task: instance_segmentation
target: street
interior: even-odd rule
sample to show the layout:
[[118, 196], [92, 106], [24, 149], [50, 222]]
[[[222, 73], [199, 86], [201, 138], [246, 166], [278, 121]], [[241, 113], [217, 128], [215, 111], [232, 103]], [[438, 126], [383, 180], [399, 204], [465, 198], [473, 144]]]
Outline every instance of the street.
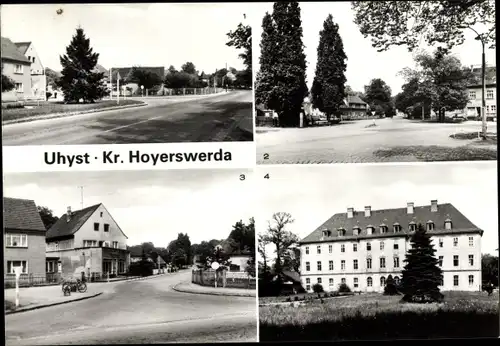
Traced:
[[[462, 123], [451, 123], [439, 124], [414, 121], [396, 117], [392, 119], [361, 120], [330, 126], [307, 128], [256, 128], [257, 160], [258, 164], [299, 164], [332, 163], [389, 162], [444, 161], [491, 159], [496, 159], [496, 141], [483, 144], [473, 140], [455, 139], [448, 137], [453, 134], [468, 133], [481, 130], [481, 123], [477, 121], [469, 121]], [[496, 133], [497, 122], [488, 122], [488, 132]]]
[[257, 341], [256, 299], [249, 297], [236, 297], [183, 293], [172, 290], [172, 286], [191, 279], [191, 274], [189, 270], [141, 281], [110, 283], [112, 289], [98, 297], [87, 300], [10, 315], [6, 315], [6, 345], [100, 344], [135, 343], [204, 342], [231, 341], [250, 342]]
[[161, 143], [228, 141], [253, 141], [252, 90], [241, 90], [228, 92], [213, 96], [187, 97], [183, 100], [177, 96], [173, 101], [167, 97], [145, 98], [149, 106], [121, 110], [107, 111], [7, 125], [3, 126], [3, 146], [34, 145], [91, 144]]

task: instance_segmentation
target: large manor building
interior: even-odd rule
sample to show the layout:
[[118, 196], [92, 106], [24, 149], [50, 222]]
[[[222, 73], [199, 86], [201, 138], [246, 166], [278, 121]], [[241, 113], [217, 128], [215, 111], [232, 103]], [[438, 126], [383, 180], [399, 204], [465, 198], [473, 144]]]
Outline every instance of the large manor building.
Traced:
[[314, 284], [320, 283], [325, 291], [336, 291], [341, 283], [345, 283], [354, 291], [371, 292], [382, 292], [387, 278], [390, 274], [396, 281], [400, 281], [406, 252], [410, 247], [410, 237], [420, 223], [426, 228], [431, 237], [439, 264], [443, 271], [443, 280], [441, 290], [481, 291], [481, 239], [483, 231], [476, 226], [451, 204], [438, 204], [437, 200], [432, 200], [430, 205], [417, 207], [412, 203], [408, 203], [406, 208], [371, 210], [371, 206], [366, 206], [364, 211], [356, 211], [352, 208], [348, 208], [347, 213], [338, 213], [334, 215], [306, 237], [300, 241], [301, 255], [301, 279], [303, 287], [308, 291], [312, 291]]

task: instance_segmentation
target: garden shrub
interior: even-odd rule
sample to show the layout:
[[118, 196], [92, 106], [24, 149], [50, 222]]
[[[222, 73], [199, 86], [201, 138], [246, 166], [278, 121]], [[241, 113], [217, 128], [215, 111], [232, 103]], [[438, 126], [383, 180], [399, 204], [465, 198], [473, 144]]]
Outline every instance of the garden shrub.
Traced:
[[341, 293], [350, 293], [352, 292], [348, 285], [344, 283], [343, 283], [339, 285], [338, 292]]
[[313, 292], [316, 293], [320, 293], [324, 292], [323, 286], [321, 284], [317, 283], [315, 284], [314, 284], [312, 288], [313, 288]]

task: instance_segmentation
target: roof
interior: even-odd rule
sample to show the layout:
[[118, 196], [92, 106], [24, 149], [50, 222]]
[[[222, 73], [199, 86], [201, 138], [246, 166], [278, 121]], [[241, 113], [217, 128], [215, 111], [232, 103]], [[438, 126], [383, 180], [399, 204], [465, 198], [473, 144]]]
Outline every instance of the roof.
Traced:
[[41, 218], [36, 205], [33, 200], [3, 197], [4, 207], [4, 228], [12, 230], [24, 230], [41, 231], [46, 232], [46, 229]]
[[[377, 230], [380, 225], [385, 224], [389, 227], [388, 233], [382, 235], [387, 237], [396, 236], [400, 236], [411, 233], [407, 230], [407, 226], [412, 222], [425, 224], [429, 221], [435, 222], [435, 230], [428, 233], [430, 234], [465, 233], [475, 232], [482, 233], [482, 231], [455, 208], [452, 204], [447, 203], [445, 204], [438, 204], [438, 212], [431, 212], [430, 205], [426, 206], [414, 207], [414, 214], [407, 214], [407, 208], [372, 210], [370, 217], [365, 217], [364, 211], [354, 211], [352, 218], [347, 218], [347, 213], [339, 213], [335, 214], [306, 237], [299, 242], [301, 243], [329, 242], [352, 239], [369, 238], [380, 238], [381, 234], [378, 231], [371, 235], [367, 235], [366, 230], [367, 226], [373, 226]], [[391, 230], [394, 223], [399, 223], [402, 227], [401, 232], [395, 233]], [[444, 230], [444, 222], [449, 218], [452, 222], [452, 230]], [[353, 227], [357, 225], [360, 229], [360, 233], [357, 237], [353, 235]], [[337, 232], [339, 228], [345, 228], [345, 235], [339, 236]], [[323, 237], [323, 230], [330, 230], [331, 234], [327, 237]]]
[[[482, 88], [482, 84], [470, 84], [472, 85], [468, 85], [467, 88], [472, 89]], [[496, 88], [496, 83], [489, 83], [485, 84], [486, 89], [487, 88]]]
[[100, 203], [77, 211], [71, 212], [71, 217], [69, 222], [67, 222], [67, 213], [63, 214], [53, 226], [47, 231], [46, 238], [47, 240], [61, 237], [70, 236], [77, 232], [89, 218], [98, 208], [102, 204]]
[[24, 55], [31, 44], [31, 42], [16, 42], [14, 43], [19, 51]]
[[[128, 78], [133, 68], [134, 67], [128, 67], [116, 68], [114, 67], [110, 70], [112, 70], [112, 79], [114, 83], [116, 80], [117, 73], [120, 73], [120, 76], [122, 80]], [[164, 78], [165, 74], [165, 68], [163, 67], [142, 67], [136, 66], [137, 69], [142, 71], [146, 71], [157, 75], [162, 79]]]
[[347, 102], [350, 104], [362, 104], [366, 105], [367, 103], [361, 99], [358, 95], [348, 95], [347, 98]]
[[11, 40], [5, 37], [1, 37], [1, 56], [2, 60], [8, 60], [25, 63], [26, 64], [31, 64], [31, 63]]

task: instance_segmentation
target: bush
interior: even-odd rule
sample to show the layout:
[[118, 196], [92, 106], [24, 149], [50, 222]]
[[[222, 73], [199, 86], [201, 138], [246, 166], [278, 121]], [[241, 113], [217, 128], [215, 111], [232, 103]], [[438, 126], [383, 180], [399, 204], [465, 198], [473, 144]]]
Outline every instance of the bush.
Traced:
[[399, 292], [395, 282], [392, 276], [393, 275], [389, 275], [386, 281], [386, 284], [384, 288], [384, 295], [399, 295]]
[[295, 296], [294, 299], [294, 301], [299, 301], [299, 297], [297, 296]]
[[352, 292], [348, 285], [344, 283], [343, 283], [339, 285], [338, 292], [341, 293], [350, 293]]
[[329, 296], [328, 293], [325, 293], [323, 297], [326, 298], [330, 297]]
[[155, 266], [155, 264], [151, 262], [142, 260], [142, 261], [134, 263], [131, 264], [130, 267], [129, 271], [131, 275], [136, 276], [148, 276], [153, 275], [153, 270]]
[[2, 104], [2, 109], [19, 109], [24, 108], [24, 105], [22, 103], [18, 102], [14, 102], [12, 103], [8, 103]]
[[291, 297], [287, 297], [286, 302], [291, 302]]
[[324, 292], [324, 290], [321, 284], [317, 283], [315, 284], [314, 284], [312, 288], [313, 288], [313, 292], [316, 293], [320, 293]]
[[46, 98], [49, 99], [52, 95], [52, 93], [50, 92], [46, 92]]

